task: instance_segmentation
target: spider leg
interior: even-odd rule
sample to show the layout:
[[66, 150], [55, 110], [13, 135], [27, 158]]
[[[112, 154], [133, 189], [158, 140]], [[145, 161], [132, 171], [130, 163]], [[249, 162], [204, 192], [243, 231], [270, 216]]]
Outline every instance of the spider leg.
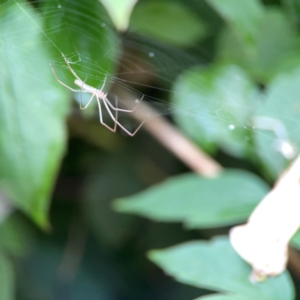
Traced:
[[74, 76], [81, 82], [83, 81], [80, 79], [80, 78], [73, 69], [70, 64], [69, 61], [66, 56], [62, 53], [61, 53], [68, 67]]
[[138, 102], [133, 108], [134, 109], [127, 110], [129, 109], [122, 109], [114, 107], [107, 98], [105, 94], [105, 97], [103, 99], [113, 110], [118, 111], [126, 112], [130, 113], [134, 111], [138, 106], [140, 104], [144, 97], [144, 94]]
[[54, 75], [56, 79], [60, 84], [64, 86], [70, 90], [74, 92], [81, 92], [81, 90], [78, 90], [74, 89], [71, 87], [67, 85], [58, 78], [56, 72], [55, 72], [53, 67], [51, 63], [50, 62], [50, 66]]
[[80, 102], [80, 108], [81, 110], [85, 110], [89, 105], [93, 99], [96, 93], [97, 92], [94, 92], [88, 102], [85, 106], [82, 106], [82, 95], [81, 93]]
[[102, 92], [103, 89], [106, 83], [107, 77], [107, 75], [106, 75], [102, 86], [100, 90]]
[[[116, 131], [117, 126], [117, 122], [116, 122], [118, 119], [118, 112], [116, 109], [115, 113], [115, 117], [116, 121], [114, 123], [114, 130]], [[115, 105], [117, 108], [118, 105], [118, 101], [116, 96], [115, 98]]]
[[[138, 131], [142, 126], [145, 123], [146, 119], [144, 119], [136, 129], [134, 132], [131, 132], [126, 129], [113, 115], [112, 112], [111, 112], [109, 107], [105, 100], [102, 98], [104, 104], [110, 116], [115, 123], [115, 124], [119, 125], [120, 128], [124, 130], [127, 134], [133, 137]], [[98, 96], [97, 99], [99, 100]]]
[[[113, 132], [116, 132], [117, 121], [115, 121], [116, 120], [113, 116], [113, 119], [115, 122], [115, 124], [113, 128], [112, 128], [103, 121], [102, 114], [101, 102], [98, 96], [96, 95], [97, 100], [98, 104], [99, 114], [100, 123], [108, 129]], [[117, 115], [116, 116], [117, 118]]]

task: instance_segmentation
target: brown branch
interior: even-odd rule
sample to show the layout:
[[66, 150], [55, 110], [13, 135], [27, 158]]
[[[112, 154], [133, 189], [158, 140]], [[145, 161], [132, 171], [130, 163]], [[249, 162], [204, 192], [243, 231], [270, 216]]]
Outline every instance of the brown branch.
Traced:
[[[215, 177], [223, 169], [218, 163], [205, 153], [174, 126], [151, 107], [144, 102], [141, 102], [136, 110], [129, 114], [139, 122], [143, 122], [149, 114], [156, 116], [146, 121], [143, 127], [167, 148], [189, 167], [196, 172], [207, 177]], [[123, 106], [127, 109], [133, 108], [128, 103], [134, 99], [134, 96], [128, 92], [122, 91], [121, 104]], [[121, 93], [121, 92], [114, 90], [116, 94]]]
[[294, 274], [296, 276], [299, 278], [300, 278], [300, 255], [298, 251], [294, 248], [290, 246], [289, 249], [289, 258], [288, 265], [290, 269]]

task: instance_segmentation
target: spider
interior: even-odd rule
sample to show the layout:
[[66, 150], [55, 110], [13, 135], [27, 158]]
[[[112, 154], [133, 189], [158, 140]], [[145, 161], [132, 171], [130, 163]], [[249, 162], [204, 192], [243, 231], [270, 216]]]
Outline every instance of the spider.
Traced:
[[[137, 104], [130, 110], [117, 108], [117, 100], [114, 107], [107, 98], [107, 93], [103, 93], [103, 89], [106, 83], [106, 76], [103, 84], [100, 89], [95, 88], [87, 84], [83, 81], [80, 78], [72, 68], [69, 61], [66, 56], [62, 52], [62, 55], [68, 67], [71, 72], [76, 78], [74, 82], [77, 86], [81, 88], [80, 90], [74, 89], [63, 82], [59, 79], [51, 63], [50, 62], [50, 66], [55, 77], [58, 82], [70, 90], [74, 92], [81, 92], [79, 93], [86, 92], [92, 94], [91, 98], [89, 100], [85, 106], [82, 106], [82, 97], [80, 103], [80, 109], [82, 110], [86, 109], [96, 95], [99, 112], [100, 123], [113, 132], [116, 132], [117, 125], [126, 132], [129, 136], [134, 136], [142, 126], [145, 123], [146, 119], [140, 123], [140, 124], [133, 133], [129, 131], [117, 120], [118, 116], [118, 111], [127, 112], [129, 113], [134, 111], [143, 99], [143, 97], [139, 100]], [[112, 128], [103, 121], [102, 113], [101, 100], [114, 123]], [[115, 116], [112, 114], [111, 109], [115, 111]]]

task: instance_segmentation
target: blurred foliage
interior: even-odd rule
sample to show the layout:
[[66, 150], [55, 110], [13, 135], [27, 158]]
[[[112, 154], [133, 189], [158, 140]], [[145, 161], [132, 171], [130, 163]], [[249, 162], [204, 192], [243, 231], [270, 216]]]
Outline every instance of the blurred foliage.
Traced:
[[[212, 153], [219, 148], [229, 153], [239, 157], [246, 157], [251, 150], [250, 139], [250, 133], [247, 127], [250, 123], [250, 119], [260, 103], [257, 87], [251, 81], [243, 70], [233, 65], [216, 66], [210, 69], [204, 68], [192, 69], [183, 74], [177, 81], [174, 86], [174, 103], [187, 107], [187, 113], [176, 115], [178, 123], [202, 148]], [[198, 115], [194, 118], [187, 118], [189, 112], [199, 111]]]
[[[197, 40], [203, 39], [205, 36], [207, 31], [204, 24], [191, 10], [179, 3], [167, 2], [157, 2], [153, 1], [136, 7], [132, 16], [130, 24], [132, 30], [136, 31], [143, 35], [147, 36], [178, 46], [188, 46]], [[169, 18], [165, 18], [167, 14]]]
[[294, 299], [294, 293], [293, 288], [290, 283], [290, 278], [286, 273], [276, 278], [273, 278], [259, 285], [255, 285], [249, 281], [248, 275], [251, 270], [236, 254], [226, 237], [218, 237], [209, 242], [197, 242], [199, 241], [190, 242], [163, 250], [152, 250], [149, 254], [150, 259], [162, 267], [169, 275], [173, 276], [180, 282], [223, 292], [228, 292], [238, 296], [243, 296], [243, 299], [273, 299]]
[[232, 170], [228, 170], [221, 173], [217, 178], [213, 179], [202, 178], [195, 174], [182, 175], [171, 179], [151, 189], [131, 197], [118, 200], [115, 204], [115, 209], [121, 212], [129, 212], [134, 213], [148, 217], [157, 221], [182, 222], [189, 228], [211, 228], [234, 224], [245, 220], [262, 198], [268, 191], [267, 185], [253, 174], [244, 171]]
[[[19, 56], [13, 51], [0, 51], [1, 67], [1, 96], [0, 137], [1, 141], [0, 148], [1, 166], [0, 171], [1, 187], [16, 206], [30, 214], [38, 224], [45, 227], [47, 223], [47, 212], [49, 205], [49, 197], [65, 146], [65, 134], [64, 123], [68, 109], [69, 100], [66, 96], [66, 92], [55, 84], [55, 80], [48, 66], [39, 62], [36, 58], [28, 57], [21, 68]], [[47, 55], [44, 47], [34, 47], [41, 42], [41, 34], [38, 27], [32, 27], [32, 19], [41, 27], [41, 22], [33, 8], [26, 4], [10, 1], [1, 5], [0, 16], [1, 25], [0, 33], [1, 41], [10, 40], [10, 45], [4, 43], [3, 47], [17, 47], [26, 53], [34, 50], [37, 57], [42, 57]], [[26, 35], [15, 35], [15, 31], [21, 28], [29, 28]]]
[[[120, 7], [119, 1], [40, 0], [36, 1], [7, 0], [0, 2], [0, 191], [0, 216], [5, 215], [0, 224], [0, 290], [2, 300], [103, 299], [167, 299], [282, 300], [299, 299], [300, 278], [287, 272], [256, 286], [247, 280], [251, 269], [233, 250], [226, 235], [229, 226], [246, 221], [252, 210], [268, 191], [278, 176], [286, 169], [294, 154], [286, 150], [297, 152], [300, 145], [299, 115], [300, 111], [300, 65], [299, 50], [300, 6], [298, 0], [191, 0], [158, 1], [154, 0], [124, 1]], [[188, 137], [226, 167], [216, 179], [207, 179], [193, 173], [142, 129], [134, 138], [128, 138], [124, 132], [111, 133], [100, 125], [95, 102], [86, 114], [78, 114], [78, 105], [83, 93], [73, 93], [65, 86], [58, 83], [50, 67], [50, 61], [60, 81], [75, 89], [74, 76], [63, 58], [64, 52], [71, 66], [82, 81], [100, 89], [105, 78], [104, 93], [114, 86], [132, 92], [154, 106]], [[128, 128], [134, 128], [135, 124], [126, 113], [120, 113], [120, 121]], [[156, 265], [183, 284], [177, 283], [163, 274]], [[291, 243], [299, 249], [299, 232]], [[130, 214], [143, 216], [153, 220], [148, 221]], [[10, 206], [6, 213], [1, 203]]]

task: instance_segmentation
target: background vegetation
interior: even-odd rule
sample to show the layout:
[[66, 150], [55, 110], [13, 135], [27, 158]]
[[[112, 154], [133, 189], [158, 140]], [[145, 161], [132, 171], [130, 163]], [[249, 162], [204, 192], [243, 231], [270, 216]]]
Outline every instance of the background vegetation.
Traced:
[[[171, 1], [141, 0], [134, 6], [134, 1], [121, 1], [75, 0], [7, 0], [0, 3], [0, 218], [0, 292], [2, 300], [99, 299], [170, 299], [253, 300], [259, 299], [282, 300], [299, 299], [299, 275], [293, 270], [259, 284], [252, 284], [248, 279], [251, 269], [231, 248], [228, 238], [228, 229], [233, 225], [244, 222], [278, 177], [290, 163], [300, 145], [299, 119], [300, 109], [300, 48], [299, 39], [300, 5], [297, 0], [176, 0]], [[147, 125], [164, 116], [200, 149], [204, 150], [225, 168], [214, 180], [201, 176], [186, 166], [143, 128], [132, 139], [120, 130], [113, 134], [101, 125], [95, 105], [82, 114], [78, 108], [79, 94], [74, 94], [57, 82], [49, 65], [50, 61], [62, 82], [72, 86], [74, 79], [61, 54], [65, 54], [80, 77], [90, 85], [100, 88], [107, 77], [106, 92], [111, 87], [110, 98], [119, 91], [120, 101], [127, 91], [155, 108], [160, 113], [148, 115]], [[133, 130], [138, 124], [126, 113], [120, 115], [121, 122]], [[264, 125], [255, 122], [254, 116], [264, 116]], [[288, 145], [294, 152], [285, 152], [283, 145]], [[292, 245], [299, 248], [299, 239], [295, 238]]]

